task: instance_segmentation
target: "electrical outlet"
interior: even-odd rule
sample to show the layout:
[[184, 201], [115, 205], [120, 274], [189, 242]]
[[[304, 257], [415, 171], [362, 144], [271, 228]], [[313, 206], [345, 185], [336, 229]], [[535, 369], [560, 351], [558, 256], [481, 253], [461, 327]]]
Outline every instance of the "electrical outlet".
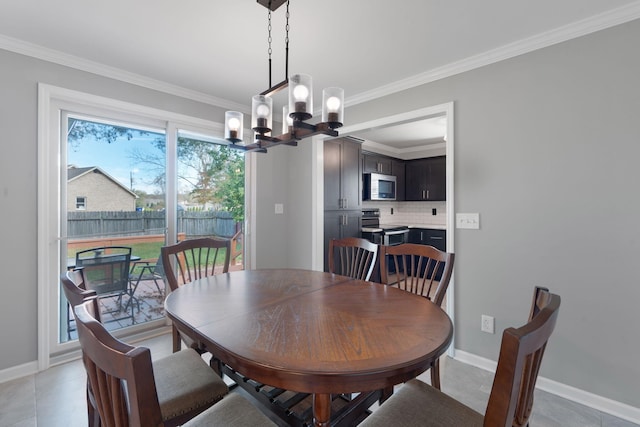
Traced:
[[481, 331], [492, 334], [494, 334], [494, 317], [486, 315], [482, 315], [481, 318]]

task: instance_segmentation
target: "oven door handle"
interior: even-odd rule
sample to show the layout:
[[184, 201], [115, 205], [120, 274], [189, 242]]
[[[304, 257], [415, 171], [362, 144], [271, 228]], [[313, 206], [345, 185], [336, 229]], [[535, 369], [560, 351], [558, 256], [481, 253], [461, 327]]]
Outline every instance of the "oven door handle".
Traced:
[[383, 234], [388, 235], [397, 235], [402, 234], [409, 233], [409, 232], [408, 228], [407, 230], [389, 231], [387, 231]]

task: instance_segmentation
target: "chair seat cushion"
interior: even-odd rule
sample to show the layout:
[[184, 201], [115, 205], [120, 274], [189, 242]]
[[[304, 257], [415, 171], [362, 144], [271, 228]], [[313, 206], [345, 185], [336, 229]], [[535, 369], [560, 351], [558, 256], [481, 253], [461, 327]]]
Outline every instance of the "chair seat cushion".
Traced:
[[422, 427], [433, 426], [452, 427], [483, 426], [483, 415], [427, 384], [415, 379], [404, 384], [386, 401], [368, 417], [364, 421], [360, 426], [373, 427], [404, 426], [418, 426]]
[[198, 409], [209, 407], [228, 393], [228, 387], [220, 377], [205, 363], [197, 352], [192, 349], [185, 349], [153, 362], [153, 366], [158, 398], [163, 420], [168, 420]]
[[230, 426], [237, 427], [259, 427], [278, 426], [244, 398], [236, 393], [231, 393], [223, 398], [221, 401], [183, 425], [185, 427], [216, 427], [214, 426], [226, 427]]

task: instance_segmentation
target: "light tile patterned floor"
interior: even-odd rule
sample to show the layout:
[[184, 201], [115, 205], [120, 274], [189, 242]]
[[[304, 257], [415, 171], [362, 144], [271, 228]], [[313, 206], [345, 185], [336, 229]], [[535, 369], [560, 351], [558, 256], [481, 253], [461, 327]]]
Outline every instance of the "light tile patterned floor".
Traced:
[[[37, 426], [54, 427], [84, 427], [88, 424], [86, 418], [85, 395], [86, 378], [82, 362], [78, 360], [51, 368], [38, 374], [0, 384], [0, 427], [33, 427]], [[611, 416], [545, 392], [537, 391], [533, 415], [530, 423], [532, 427], [640, 427], [640, 426]], [[482, 413], [487, 403], [494, 374], [445, 357], [441, 361], [442, 390]], [[167, 334], [138, 343], [150, 348], [154, 359], [168, 355], [171, 351], [171, 336]], [[429, 383], [429, 373], [419, 376], [423, 380]]]

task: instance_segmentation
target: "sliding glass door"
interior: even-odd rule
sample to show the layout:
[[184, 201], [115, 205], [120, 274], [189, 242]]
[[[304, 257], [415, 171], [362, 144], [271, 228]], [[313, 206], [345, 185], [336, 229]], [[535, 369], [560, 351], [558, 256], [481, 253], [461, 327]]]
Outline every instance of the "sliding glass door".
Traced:
[[[98, 293], [102, 319], [108, 329], [115, 330], [163, 319], [164, 281], [157, 265], [161, 247], [166, 241], [166, 142], [164, 130], [70, 114], [66, 118], [67, 134], [66, 161], [61, 180], [61, 229], [66, 230], [62, 235], [66, 237], [61, 259], [63, 269], [85, 268], [86, 285]], [[60, 343], [77, 338], [74, 321], [64, 298], [60, 298]], [[129, 259], [117, 268], [122, 270], [113, 272], [116, 255], [122, 251], [117, 248], [129, 248]]]
[[[39, 94], [39, 150], [38, 219], [39, 365], [42, 370], [54, 361], [66, 360], [67, 355], [78, 348], [74, 320], [60, 286], [58, 277], [70, 269], [83, 267], [88, 287], [97, 290], [104, 323], [119, 338], [168, 325], [162, 307], [167, 291], [161, 266], [157, 264], [161, 246], [181, 240], [205, 236], [232, 239], [232, 269], [243, 269], [244, 240], [243, 235], [245, 154], [228, 148], [222, 139], [223, 125], [136, 105], [41, 84]], [[127, 254], [126, 266], [115, 268], [112, 261], [123, 251]], [[109, 267], [95, 268], [105, 263]]]

